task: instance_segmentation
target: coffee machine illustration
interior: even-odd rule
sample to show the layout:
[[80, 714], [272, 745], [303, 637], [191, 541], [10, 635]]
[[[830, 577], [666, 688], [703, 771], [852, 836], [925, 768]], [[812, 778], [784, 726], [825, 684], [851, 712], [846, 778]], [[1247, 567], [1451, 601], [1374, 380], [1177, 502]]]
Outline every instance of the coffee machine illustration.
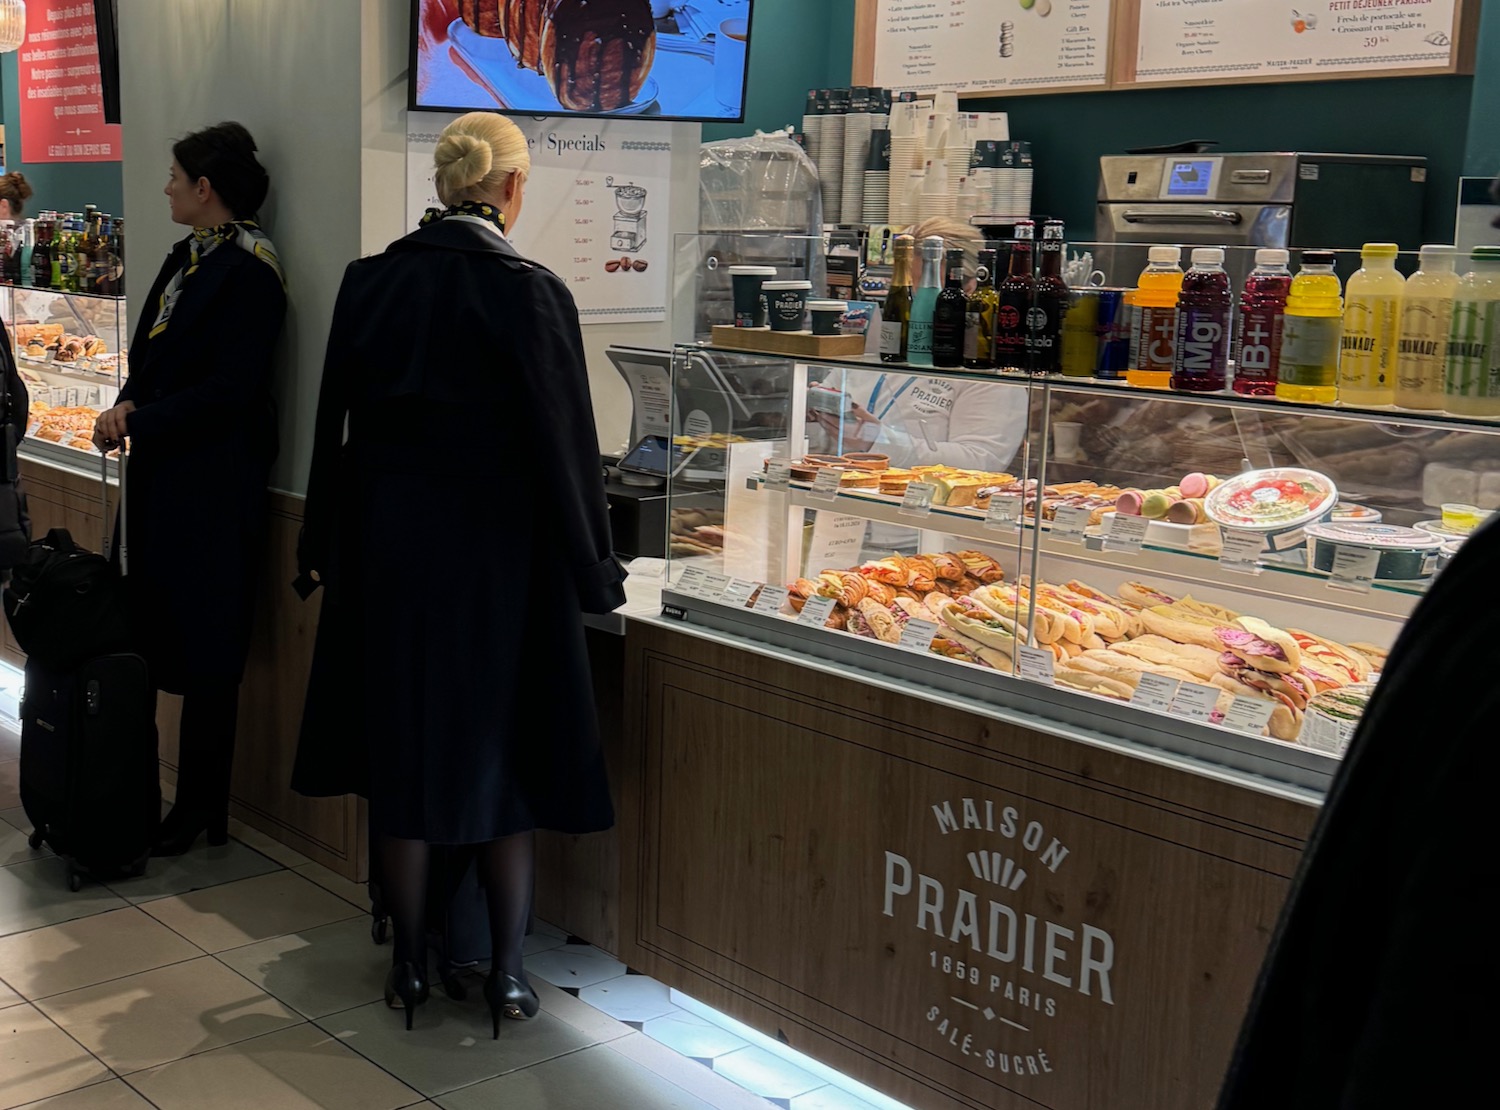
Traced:
[[616, 185], [613, 177], [608, 177], [605, 184], [615, 192], [617, 210], [614, 216], [614, 229], [611, 239], [611, 249], [629, 253], [641, 252], [647, 242], [647, 213], [645, 206], [648, 193], [645, 188], [631, 183]]

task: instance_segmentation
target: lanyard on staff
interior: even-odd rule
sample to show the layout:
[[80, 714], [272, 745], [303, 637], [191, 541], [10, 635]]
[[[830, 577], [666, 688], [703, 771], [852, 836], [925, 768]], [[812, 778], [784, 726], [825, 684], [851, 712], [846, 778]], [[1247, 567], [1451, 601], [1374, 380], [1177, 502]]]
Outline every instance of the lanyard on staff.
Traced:
[[909, 377], [905, 383], [893, 394], [883, 410], [876, 411], [883, 388], [888, 379], [888, 375], [882, 374], [878, 380], [871, 396], [868, 411], [883, 423], [885, 418], [903, 394], [910, 389], [918, 379], [916, 376]]

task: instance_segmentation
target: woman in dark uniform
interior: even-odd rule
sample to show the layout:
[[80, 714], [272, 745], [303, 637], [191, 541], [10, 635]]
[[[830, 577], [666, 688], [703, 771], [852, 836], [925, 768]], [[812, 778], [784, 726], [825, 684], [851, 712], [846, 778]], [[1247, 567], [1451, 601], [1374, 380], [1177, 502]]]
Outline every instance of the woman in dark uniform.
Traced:
[[93, 442], [105, 451], [128, 439], [131, 449], [127, 477], [127, 593], [137, 638], [158, 689], [183, 695], [176, 803], [161, 825], [155, 855], [181, 855], [206, 830], [211, 846], [227, 842], [227, 819], [239, 691], [249, 647], [256, 563], [263, 548], [268, 476], [278, 448], [271, 362], [287, 309], [283, 277], [274, 247], [253, 219], [268, 194], [269, 181], [249, 132], [238, 123], [223, 123], [177, 141], [167, 187], [172, 219], [193, 231], [172, 249], [148, 295], [130, 349], [131, 373], [114, 406], [98, 417]]
[[561, 279], [517, 253], [505, 235], [519, 216], [530, 160], [525, 138], [510, 120], [474, 112], [446, 128], [436, 150], [436, 185], [445, 208], [382, 254], [350, 265], [336, 306], [321, 393], [301, 555], [304, 592], [327, 586], [293, 787], [310, 796], [365, 793], [396, 944], [385, 1000], [411, 1012], [427, 995], [425, 908], [431, 845], [475, 845], [490, 918], [494, 968], [484, 987], [498, 1037], [500, 1016], [530, 1017], [539, 1003], [523, 975], [521, 955], [532, 883], [535, 828], [586, 834], [614, 823], [592, 697], [581, 614], [610, 612], [623, 603], [622, 570], [614, 561], [577, 308]]

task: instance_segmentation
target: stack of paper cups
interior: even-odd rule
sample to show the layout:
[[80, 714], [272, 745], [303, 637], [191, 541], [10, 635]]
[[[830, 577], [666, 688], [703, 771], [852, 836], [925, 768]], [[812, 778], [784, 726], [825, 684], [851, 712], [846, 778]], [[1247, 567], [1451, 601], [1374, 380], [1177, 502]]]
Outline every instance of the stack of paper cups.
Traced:
[[816, 166], [822, 144], [822, 113], [826, 111], [826, 94], [822, 94], [822, 109], [820, 110], [820, 90], [809, 90], [802, 125], [804, 147], [810, 159]]
[[820, 179], [825, 223], [837, 223], [842, 214], [843, 175], [845, 130], [849, 101], [849, 90], [831, 90], [828, 114], [823, 117], [822, 138], [817, 164]]
[[853, 88], [850, 112], [845, 118], [845, 131], [842, 172], [842, 197], [841, 222], [849, 225], [860, 222], [863, 210], [864, 169], [869, 156], [869, 138], [872, 128], [872, 117], [869, 111], [869, 97], [872, 89]]
[[940, 217], [953, 217], [956, 199], [957, 180], [950, 185], [947, 163], [941, 160], [929, 160], [919, 206], [918, 218], [924, 220]]
[[891, 132], [886, 129], [872, 130], [868, 157], [863, 174], [863, 222], [868, 225], [883, 225], [890, 222], [891, 143]]

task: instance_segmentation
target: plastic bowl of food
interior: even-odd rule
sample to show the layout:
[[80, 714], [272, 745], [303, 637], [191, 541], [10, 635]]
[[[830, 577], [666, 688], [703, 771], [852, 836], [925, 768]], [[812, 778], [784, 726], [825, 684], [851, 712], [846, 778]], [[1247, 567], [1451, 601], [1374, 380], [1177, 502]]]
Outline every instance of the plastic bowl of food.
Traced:
[[1305, 543], [1304, 527], [1327, 519], [1339, 501], [1338, 489], [1332, 479], [1321, 473], [1299, 468], [1280, 467], [1246, 472], [1228, 479], [1211, 491], [1205, 501], [1205, 511], [1210, 520], [1224, 529], [1258, 532], [1266, 536], [1268, 547], [1274, 551], [1287, 550]]

